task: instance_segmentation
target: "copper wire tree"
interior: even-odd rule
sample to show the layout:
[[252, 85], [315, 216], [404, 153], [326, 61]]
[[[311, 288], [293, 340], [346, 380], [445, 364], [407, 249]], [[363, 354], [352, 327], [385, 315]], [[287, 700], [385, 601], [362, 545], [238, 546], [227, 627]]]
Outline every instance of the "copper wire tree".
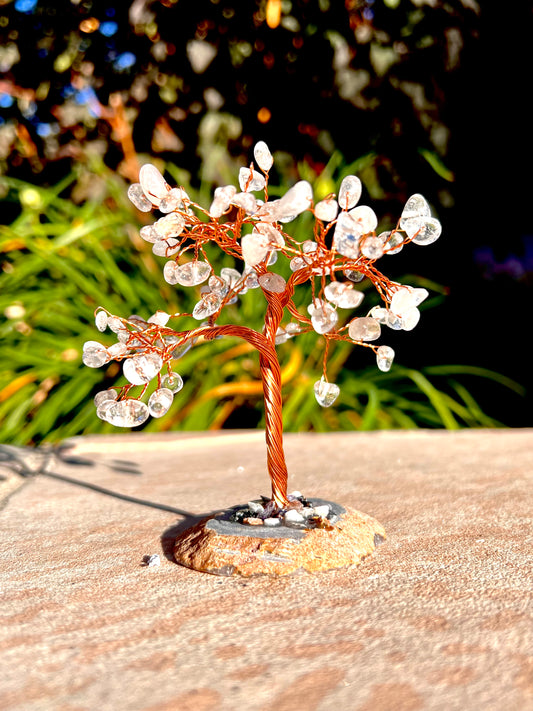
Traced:
[[[117, 335], [117, 343], [107, 347], [93, 340], [84, 345], [83, 363], [96, 368], [112, 360], [123, 361], [123, 373], [129, 383], [97, 393], [95, 400], [98, 416], [115, 426], [132, 427], [143, 424], [150, 416], [161, 417], [167, 412], [184, 382], [171, 364], [197, 341], [227, 336], [241, 337], [258, 351], [264, 396], [268, 472], [272, 483], [272, 497], [265, 509], [271, 516], [291, 507], [283, 444], [281, 372], [275, 345], [312, 330], [326, 338], [322, 378], [313, 385], [316, 397], [321, 406], [329, 407], [339, 395], [339, 387], [327, 380], [327, 358], [329, 342], [343, 340], [371, 349], [376, 354], [378, 369], [389, 371], [395, 354], [391, 347], [375, 344], [384, 325], [394, 329], [412, 330], [420, 318], [418, 306], [428, 295], [428, 291], [390, 281], [375, 265], [382, 255], [398, 253], [407, 242], [428, 246], [442, 233], [439, 221], [431, 215], [427, 201], [418, 193], [409, 198], [394, 230], [377, 233], [378, 219], [371, 207], [357, 204], [363, 190], [359, 179], [351, 174], [343, 179], [338, 193], [314, 204], [311, 185], [305, 181], [296, 182], [280, 199], [268, 199], [268, 176], [274, 160], [265, 142], [258, 142], [254, 149], [255, 164], [239, 170], [239, 189], [230, 184], [216, 189], [208, 211], [193, 201], [181, 187], [171, 188], [157, 168], [148, 163], [140, 169], [139, 182], [129, 186], [128, 195], [134, 206], [145, 213], [157, 208], [162, 215], [154, 224], [140, 228], [141, 237], [153, 245], [154, 254], [167, 258], [163, 273], [168, 284], [200, 288], [200, 297], [192, 312], [169, 314], [161, 310], [146, 320], [134, 315], [123, 319], [99, 307], [95, 315], [96, 326], [101, 332], [108, 328]], [[251, 289], [261, 289], [267, 302], [262, 332], [237, 324], [216, 325], [222, 310]], [[365, 277], [371, 281], [383, 302], [366, 314], [347, 321], [339, 316], [339, 311], [360, 307], [364, 294], [354, 286]], [[314, 214], [314, 229], [311, 238], [300, 243], [284, 231], [283, 226], [307, 210]], [[243, 266], [242, 271], [226, 267], [218, 274], [209, 260], [205, 247], [213, 243]], [[295, 287], [310, 281], [312, 297], [306, 315], [293, 302]], [[280, 255], [290, 260], [291, 277], [286, 280], [272, 268]], [[167, 322], [192, 317], [201, 323], [188, 331], [168, 327]], [[146, 402], [142, 399], [154, 379], [158, 385]]]

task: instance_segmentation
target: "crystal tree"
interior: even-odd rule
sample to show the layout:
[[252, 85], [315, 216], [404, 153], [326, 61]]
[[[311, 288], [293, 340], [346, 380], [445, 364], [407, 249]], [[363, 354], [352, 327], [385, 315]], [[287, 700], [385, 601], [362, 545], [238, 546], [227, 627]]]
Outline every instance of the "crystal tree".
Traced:
[[[270, 516], [291, 506], [287, 485], [288, 474], [283, 450], [281, 374], [275, 346], [305, 332], [314, 331], [325, 339], [323, 375], [314, 385], [315, 398], [322, 407], [332, 406], [339, 394], [339, 387], [327, 379], [327, 358], [329, 342], [343, 340], [373, 350], [379, 370], [389, 371], [395, 354], [391, 347], [373, 343], [380, 337], [382, 326], [410, 331], [420, 319], [419, 305], [428, 295], [427, 290], [393, 282], [377, 269], [376, 261], [384, 255], [398, 253], [408, 243], [430, 245], [441, 235], [441, 226], [421, 194], [410, 196], [394, 229], [377, 233], [378, 219], [371, 207], [357, 204], [363, 191], [360, 179], [350, 174], [341, 181], [339, 192], [315, 203], [311, 185], [302, 179], [278, 199], [268, 199], [268, 177], [274, 161], [268, 146], [261, 141], [254, 146], [255, 164], [240, 169], [238, 184], [216, 188], [209, 210], [195, 203], [181, 187], [170, 187], [155, 165], [147, 164], [140, 169], [139, 182], [129, 186], [128, 195], [135, 208], [146, 213], [156, 208], [161, 215], [154, 224], [141, 227], [140, 236], [152, 245], [153, 253], [167, 259], [162, 273], [169, 284], [199, 289], [199, 298], [191, 314], [159, 311], [146, 320], [136, 315], [124, 319], [98, 307], [95, 318], [98, 331], [112, 330], [118, 341], [109, 347], [93, 340], [84, 344], [83, 363], [90, 367], [99, 367], [113, 360], [122, 361], [127, 384], [99, 392], [94, 399], [99, 418], [120, 427], [141, 426], [150, 416], [159, 418], [168, 411], [183, 382], [172, 363], [198, 341], [225, 336], [241, 337], [258, 351], [264, 396], [268, 472], [272, 483], [272, 497], [267, 508]], [[261, 289], [266, 302], [263, 331], [236, 324], [217, 324], [221, 311], [252, 289]], [[354, 286], [366, 277], [372, 283], [383, 302], [364, 315], [339, 319], [339, 311], [358, 309], [365, 295]], [[312, 238], [299, 242], [284, 231], [283, 226], [307, 210], [315, 216]], [[208, 259], [207, 244], [213, 243], [242, 266], [242, 270], [226, 267], [217, 272]], [[309, 281], [311, 286], [311, 302], [302, 314], [293, 301], [295, 288]], [[279, 256], [289, 259], [291, 274], [287, 280], [272, 268]], [[195, 327], [182, 331], [167, 324], [191, 316], [200, 323]], [[142, 400], [153, 380], [158, 385], [146, 401]]]

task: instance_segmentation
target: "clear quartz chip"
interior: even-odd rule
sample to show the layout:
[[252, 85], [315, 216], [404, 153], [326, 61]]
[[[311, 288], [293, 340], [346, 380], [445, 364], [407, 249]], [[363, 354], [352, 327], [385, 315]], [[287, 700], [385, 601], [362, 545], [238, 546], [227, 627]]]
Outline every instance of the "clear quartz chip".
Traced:
[[286, 282], [284, 278], [280, 275], [273, 272], [266, 272], [258, 277], [258, 282], [262, 289], [269, 292], [280, 293], [284, 293], [286, 286]]
[[168, 373], [161, 378], [161, 387], [168, 390], [174, 394], [180, 391], [183, 387], [183, 380], [181, 376], [176, 371], [172, 371]]
[[367, 237], [362, 240], [360, 244], [361, 254], [365, 257], [371, 260], [376, 260], [380, 258], [384, 253], [383, 244], [382, 240], [378, 237]]
[[169, 257], [175, 254], [179, 251], [181, 244], [179, 240], [172, 238], [166, 239], [161, 239], [154, 243], [152, 249], [153, 254], [157, 256]]
[[344, 271], [346, 278], [355, 283], [359, 283], [360, 282], [364, 279], [365, 275], [362, 273], [358, 271], [350, 269], [348, 269]]
[[410, 331], [414, 329], [418, 323], [420, 319], [420, 312], [417, 307], [413, 307], [413, 308], [406, 310], [401, 317], [401, 330]]
[[254, 157], [259, 168], [265, 172], [269, 171], [273, 164], [273, 158], [271, 153], [267, 145], [264, 141], [260, 141], [255, 144], [254, 149]]
[[101, 391], [97, 393], [94, 398], [94, 403], [97, 408], [105, 402], [113, 402], [117, 400], [118, 396], [118, 392], [113, 389], [106, 389], [108, 390]]
[[241, 240], [241, 248], [243, 258], [248, 265], [255, 266], [262, 262], [266, 257], [269, 252], [268, 240], [259, 232], [255, 231], [250, 234], [244, 235]]
[[155, 222], [153, 226], [155, 232], [159, 235], [159, 239], [177, 238], [183, 230], [185, 222], [182, 216], [175, 213], [169, 213]]
[[399, 253], [403, 248], [403, 243], [404, 239], [400, 233], [396, 231], [391, 231], [387, 232], [383, 232], [378, 236], [384, 240], [384, 254], [393, 255]]
[[[211, 273], [211, 267], [208, 263], [196, 260], [184, 264], [177, 267], [173, 274], [173, 278], [177, 281], [174, 282], [186, 287], [199, 285], [207, 280]], [[164, 271], [164, 276], [167, 281], [165, 273], [165, 268]], [[171, 269], [169, 266], [169, 273]]]
[[378, 369], [384, 372], [388, 372], [392, 365], [394, 358], [395, 354], [394, 350], [390, 346], [382, 345], [377, 349], [376, 354], [376, 358]]
[[169, 187], [159, 170], [153, 164], [146, 164], [141, 167], [139, 174], [139, 180], [146, 198], [151, 201], [151, 203], [157, 207], [160, 203], [160, 200], [166, 196], [169, 191]]
[[153, 244], [162, 238], [153, 225], [146, 225], [140, 228], [139, 233], [142, 239], [148, 242]]
[[151, 395], [148, 401], [148, 409], [151, 416], [157, 418], [161, 417], [167, 413], [173, 401], [173, 392], [169, 389], [163, 387], [154, 391]]
[[377, 217], [373, 209], [365, 205], [360, 205], [349, 211], [348, 213], [359, 226], [362, 234], [367, 234], [374, 231], [377, 227], [378, 221]]
[[315, 206], [314, 211], [316, 218], [321, 220], [325, 222], [331, 222], [337, 217], [339, 206], [336, 200], [332, 198], [328, 198], [318, 202]]
[[109, 361], [109, 354], [106, 348], [100, 343], [93, 341], [89, 341], [84, 344], [83, 349], [82, 360], [84, 364], [89, 367], [96, 368], [100, 367]]
[[381, 335], [381, 328], [378, 321], [371, 317], [361, 317], [353, 319], [350, 323], [348, 330], [350, 338], [351, 338], [355, 341], [363, 341], [363, 342], [376, 340]]
[[360, 239], [363, 234], [360, 224], [347, 212], [343, 212], [339, 217], [336, 224], [333, 239], [333, 246], [336, 251], [343, 256], [353, 259], [359, 258], [359, 245]]
[[316, 299], [313, 303], [309, 305], [307, 310], [311, 317], [311, 321], [313, 328], [317, 333], [322, 334], [329, 332], [334, 328], [338, 320], [338, 315], [334, 307], [330, 304], [319, 299]]
[[123, 365], [123, 371], [124, 375], [129, 382], [134, 385], [143, 385], [149, 382], [158, 374], [162, 367], [163, 363], [161, 356], [157, 353], [148, 353], [135, 355], [127, 359]]
[[134, 183], [129, 186], [127, 193], [129, 199], [132, 203], [139, 211], [144, 212], [150, 212], [152, 209], [152, 203], [146, 196], [140, 183]]
[[257, 211], [258, 203], [257, 199], [251, 193], [245, 192], [240, 192], [235, 194], [231, 200], [231, 204], [241, 208], [248, 214], [252, 215]]
[[170, 319], [170, 314], [167, 313], [161, 310], [157, 310], [153, 315], [148, 318], [148, 323], [156, 324], [164, 327]]
[[106, 421], [115, 426], [124, 427], [135, 427], [141, 425], [148, 419], [149, 415], [148, 406], [143, 402], [139, 400], [129, 398], [113, 403], [105, 412], [105, 417]]
[[361, 196], [362, 190], [362, 185], [360, 180], [357, 176], [349, 175], [342, 180], [339, 191], [338, 201], [341, 209], [351, 209], [356, 205]]
[[314, 383], [314, 391], [317, 402], [323, 407], [330, 407], [337, 399], [340, 393], [340, 389], [338, 385], [329, 382], [325, 380], [323, 375], [322, 378]]
[[252, 169], [242, 167], [239, 171], [239, 184], [241, 191], [246, 192], [259, 191], [265, 189], [266, 182], [263, 175]]
[[406, 231], [409, 236], [413, 236], [412, 242], [418, 245], [425, 246], [429, 245], [436, 241], [440, 236], [442, 232], [442, 227], [440, 222], [437, 218], [431, 217], [425, 217], [422, 221], [420, 226], [413, 235], [409, 233], [410, 225], [406, 226]]
[[357, 308], [362, 302], [364, 297], [363, 293], [354, 289], [352, 285], [336, 281], [332, 281], [324, 288], [324, 294], [329, 301], [341, 308]]
[[423, 288], [417, 288], [406, 286], [402, 286], [395, 291], [391, 299], [390, 306], [391, 310], [401, 318], [405, 312], [419, 305], [429, 296], [429, 292]]
[[222, 187], [216, 188], [214, 192], [214, 197], [209, 210], [209, 214], [213, 217], [218, 218], [222, 216], [230, 206], [232, 199], [236, 193], [236, 188], [232, 185], [228, 185]]
[[220, 296], [212, 292], [204, 294], [199, 302], [195, 306], [192, 313], [193, 317], [198, 320], [203, 320], [216, 313], [219, 309], [222, 303]]
[[431, 212], [429, 205], [424, 197], [420, 194], [416, 193], [411, 196], [407, 201], [402, 211], [400, 218], [400, 226], [402, 230], [404, 227], [403, 222], [413, 218], [426, 217], [430, 216]]
[[95, 316], [95, 324], [97, 328], [100, 332], [104, 332], [106, 330], [108, 322], [108, 313], [103, 310], [99, 310]]

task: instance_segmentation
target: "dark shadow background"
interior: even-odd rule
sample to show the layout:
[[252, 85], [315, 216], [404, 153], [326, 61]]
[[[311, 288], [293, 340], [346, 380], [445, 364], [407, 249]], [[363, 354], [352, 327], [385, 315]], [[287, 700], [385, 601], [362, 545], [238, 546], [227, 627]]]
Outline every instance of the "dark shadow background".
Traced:
[[[261, 139], [286, 155], [279, 172], [284, 180], [296, 179], [296, 166], [311, 178], [322, 172], [333, 154], [339, 153], [347, 164], [366, 155], [362, 178], [377, 214], [397, 216], [410, 193], [423, 192], [445, 226], [443, 238], [425, 250], [411, 249], [395, 258], [394, 273], [422, 274], [446, 287], [447, 298], [402, 344], [402, 360], [411, 367], [433, 364], [471, 364], [493, 369], [531, 389], [530, 350], [521, 338], [529, 323], [533, 273], [533, 230], [529, 218], [531, 182], [527, 173], [532, 153], [529, 98], [533, 12], [529, 3], [498, 4], [473, 0], [345, 0], [297, 0], [281, 3], [281, 17], [274, 16], [278, 3], [270, 0], [242, 3], [231, 0], [136, 0], [132, 3], [73, 1], [4, 0], [0, 5], [0, 170], [6, 174], [40, 184], [54, 184], [93, 150], [103, 156], [107, 165], [131, 180], [126, 144], [113, 121], [120, 110], [133, 128], [133, 143], [138, 154], [164, 158], [187, 170], [197, 186], [203, 177], [224, 184], [229, 166], [249, 161], [253, 144]], [[531, 426], [530, 400], [473, 382], [472, 394], [507, 426]], [[7, 205], [4, 220], [14, 218], [16, 207]]]

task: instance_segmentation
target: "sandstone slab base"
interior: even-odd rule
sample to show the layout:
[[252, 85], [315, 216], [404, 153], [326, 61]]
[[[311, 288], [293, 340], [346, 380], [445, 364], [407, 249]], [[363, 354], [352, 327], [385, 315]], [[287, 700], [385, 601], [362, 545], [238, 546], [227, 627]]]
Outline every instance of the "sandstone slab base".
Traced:
[[236, 523], [229, 526], [224, 513], [204, 519], [178, 536], [175, 543], [174, 556], [178, 563], [198, 571], [225, 576], [287, 575], [299, 572], [317, 572], [357, 565], [374, 551], [375, 547], [385, 539], [385, 531], [379, 522], [364, 513], [335, 505], [340, 512], [329, 528], [317, 528], [304, 530], [281, 527], [269, 530], [263, 526], [257, 528]]

